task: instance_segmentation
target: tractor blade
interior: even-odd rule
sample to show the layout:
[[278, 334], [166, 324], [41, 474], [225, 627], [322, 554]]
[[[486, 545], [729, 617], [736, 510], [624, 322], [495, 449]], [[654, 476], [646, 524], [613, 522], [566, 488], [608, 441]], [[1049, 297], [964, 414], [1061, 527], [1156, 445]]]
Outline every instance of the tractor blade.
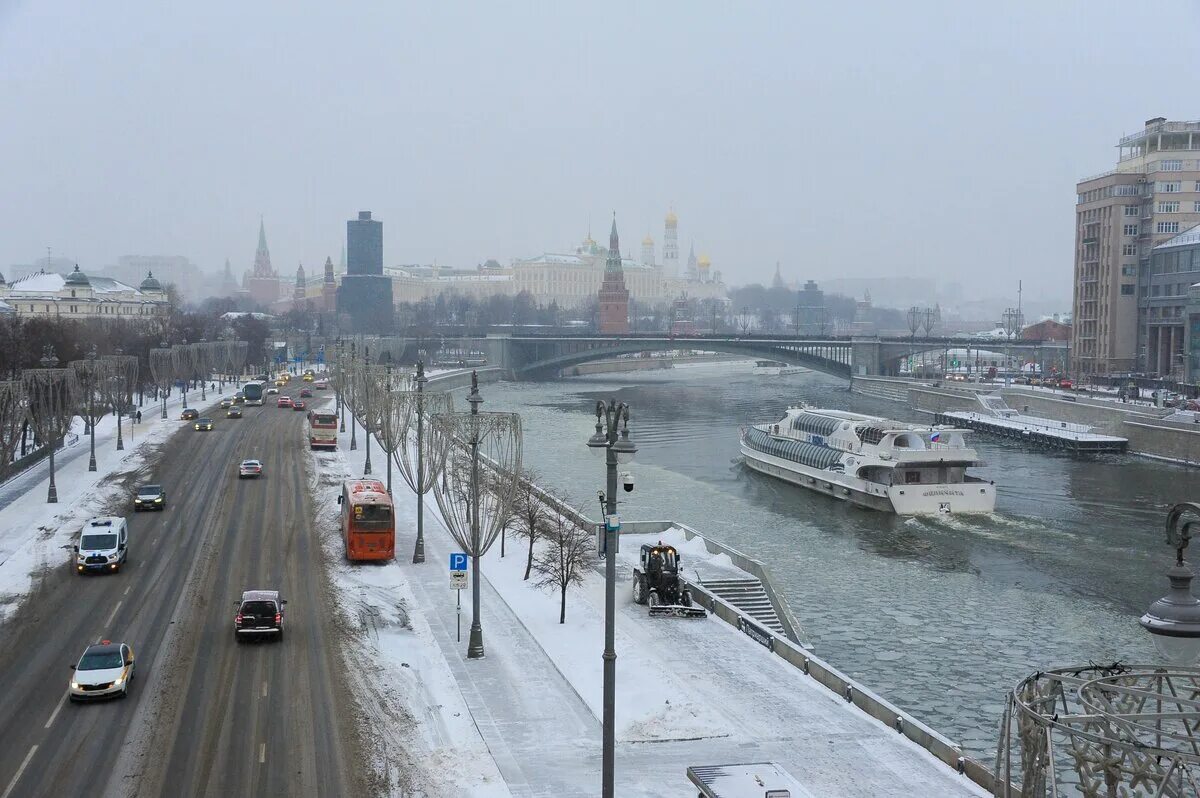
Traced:
[[707, 617], [707, 612], [701, 607], [677, 605], [654, 605], [649, 610], [650, 617], [663, 617], [697, 619], [702, 619]]

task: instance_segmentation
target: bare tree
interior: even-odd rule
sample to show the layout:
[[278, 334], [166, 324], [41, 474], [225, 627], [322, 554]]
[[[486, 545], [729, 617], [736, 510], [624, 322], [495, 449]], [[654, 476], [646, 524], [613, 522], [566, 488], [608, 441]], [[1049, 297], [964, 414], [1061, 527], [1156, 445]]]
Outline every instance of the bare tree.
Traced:
[[542, 499], [536, 485], [538, 474], [527, 468], [523, 473], [517, 488], [517, 495], [515, 500], [518, 526], [519, 531], [528, 539], [528, 552], [524, 580], [529, 580], [534, 560], [536, 542], [541, 538], [544, 531], [544, 525], [549, 516], [549, 509]]
[[27, 416], [23, 387], [21, 381], [1, 381], [0, 386], [0, 468], [5, 467], [11, 462], [20, 443]]
[[534, 560], [534, 568], [538, 575], [535, 584], [538, 588], [555, 587], [560, 591], [560, 624], [565, 623], [567, 590], [570, 585], [582, 583], [592, 539], [586, 532], [572, 521], [557, 513], [551, 513], [545, 523], [542, 538], [546, 544]]

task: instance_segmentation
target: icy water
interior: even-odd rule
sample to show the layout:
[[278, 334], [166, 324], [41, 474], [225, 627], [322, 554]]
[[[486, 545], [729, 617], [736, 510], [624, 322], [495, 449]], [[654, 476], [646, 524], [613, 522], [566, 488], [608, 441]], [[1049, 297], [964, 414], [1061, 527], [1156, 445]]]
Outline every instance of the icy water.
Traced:
[[1006, 691], [1025, 675], [1040, 669], [1096, 661], [1153, 662], [1155, 649], [1136, 621], [1152, 600], [1165, 592], [1172, 553], [1164, 543], [1163, 522], [1169, 504], [1200, 497], [1200, 471], [1133, 457], [1105, 456], [1084, 460], [1024, 450], [1015, 443], [971, 436], [987, 465], [976, 472], [998, 483], [997, 510], [985, 518], [906, 519], [865, 510], [747, 471], [738, 462], [738, 427], [777, 419], [788, 404], [797, 402], [919, 421], [904, 405], [850, 394], [844, 381], [818, 374], [766, 377], [752, 374], [750, 364], [738, 363], [660, 371], [483, 386], [484, 409], [520, 411], [525, 423], [525, 462], [541, 483], [594, 514], [604, 466], [584, 445], [593, 428], [595, 399], [613, 397], [632, 405], [631, 430], [638, 446], [635, 492], [620, 494], [622, 516], [628, 520], [676, 519], [766, 562], [818, 655], [980, 756], [991, 757]]

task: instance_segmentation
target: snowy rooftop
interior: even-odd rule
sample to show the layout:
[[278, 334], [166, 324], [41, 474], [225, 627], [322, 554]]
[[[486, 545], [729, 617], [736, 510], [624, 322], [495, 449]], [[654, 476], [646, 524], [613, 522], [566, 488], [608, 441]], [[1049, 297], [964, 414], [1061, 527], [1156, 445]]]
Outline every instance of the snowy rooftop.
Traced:
[[[63, 274], [45, 272], [38, 272], [14, 281], [10, 286], [10, 292], [16, 292], [30, 294], [53, 294], [62, 291], [67, 283]], [[135, 296], [142, 296], [141, 292], [137, 289], [111, 278], [98, 276], [88, 276], [90, 286], [96, 294], [123, 293]]]
[[1155, 250], [1191, 245], [1195, 245], [1200, 244], [1200, 225], [1197, 225], [1173, 237], [1154, 247]]

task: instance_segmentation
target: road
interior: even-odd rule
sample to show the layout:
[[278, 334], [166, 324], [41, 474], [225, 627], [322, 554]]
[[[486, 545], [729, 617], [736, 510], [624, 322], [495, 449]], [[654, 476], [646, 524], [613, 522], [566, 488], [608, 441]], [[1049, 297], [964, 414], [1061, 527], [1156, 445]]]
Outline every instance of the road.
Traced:
[[[325, 569], [312, 528], [313, 511], [305, 470], [303, 414], [271, 406], [246, 408], [243, 420], [227, 420], [217, 411], [214, 431], [200, 434], [183, 423], [146, 473], [125, 476], [129, 485], [160, 481], [168, 489], [168, 508], [162, 513], [134, 514], [123, 506], [110, 509], [131, 519], [130, 563], [114, 576], [80, 577], [71, 572], [68, 551], [4, 628], [0, 662], [7, 695], [0, 705], [0, 798], [94, 794], [155, 796], [304, 795], [358, 795], [372, 791], [357, 735], [355, 706], [340, 670], [340, 631], [330, 613]], [[86, 644], [105, 638], [133, 645], [138, 668], [129, 699], [78, 706], [65, 700], [70, 671]], [[288, 601], [285, 641], [237, 644], [232, 629], [233, 604], [245, 588], [278, 588]], [[235, 464], [247, 456], [264, 460], [264, 478], [238, 481]]]

